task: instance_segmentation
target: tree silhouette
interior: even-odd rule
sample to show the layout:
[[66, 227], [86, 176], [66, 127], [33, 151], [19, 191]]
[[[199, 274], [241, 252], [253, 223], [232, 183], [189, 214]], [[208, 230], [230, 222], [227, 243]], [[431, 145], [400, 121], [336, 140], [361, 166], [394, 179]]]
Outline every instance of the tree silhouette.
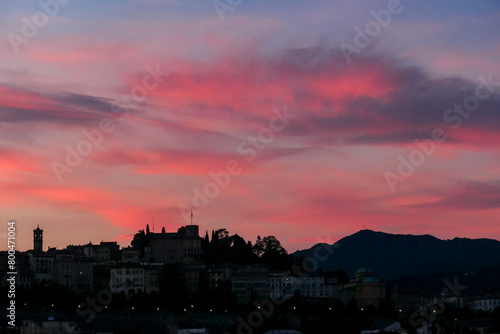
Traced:
[[141, 257], [144, 257], [144, 250], [145, 246], [149, 246], [150, 244], [150, 235], [146, 234], [144, 230], [139, 230], [134, 236], [133, 240], [131, 241], [131, 245], [134, 249], [138, 249], [140, 252]]
[[208, 233], [206, 233], [205, 240], [202, 240], [202, 246], [205, 242], [206, 244], [204, 252], [199, 258], [209, 265], [214, 264], [230, 263], [245, 264], [257, 263], [262, 260], [254, 254], [251, 242], [246, 242], [243, 238], [236, 234], [231, 236], [226, 229], [219, 229], [212, 232], [212, 238], [210, 242], [206, 243], [208, 237]]
[[253, 249], [254, 253], [258, 256], [260, 256], [264, 253], [265, 249], [264, 243], [263, 242], [260, 236], [261, 235], [258, 235], [255, 243], [253, 247]]
[[261, 256], [262, 260], [272, 269], [283, 270], [288, 267], [288, 255], [286, 250], [282, 246], [280, 242], [273, 236], [267, 236], [262, 239], [263, 248], [264, 250]]

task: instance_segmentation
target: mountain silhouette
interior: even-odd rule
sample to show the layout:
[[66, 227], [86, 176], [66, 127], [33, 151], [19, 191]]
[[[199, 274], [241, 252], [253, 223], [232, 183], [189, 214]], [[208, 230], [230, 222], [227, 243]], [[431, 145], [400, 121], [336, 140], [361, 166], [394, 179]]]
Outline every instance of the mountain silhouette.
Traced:
[[293, 253], [293, 257], [311, 257], [317, 259], [318, 268], [324, 271], [331, 271], [341, 268], [352, 278], [357, 268], [362, 267], [368, 267], [373, 273], [386, 280], [409, 276], [424, 276], [434, 274], [467, 271], [488, 268], [500, 265], [500, 241], [489, 239], [479, 239], [457, 238], [450, 240], [442, 240], [430, 235], [410, 235], [392, 234], [368, 230], [362, 230], [354, 234], [343, 238], [333, 245], [317, 244], [310, 248]]

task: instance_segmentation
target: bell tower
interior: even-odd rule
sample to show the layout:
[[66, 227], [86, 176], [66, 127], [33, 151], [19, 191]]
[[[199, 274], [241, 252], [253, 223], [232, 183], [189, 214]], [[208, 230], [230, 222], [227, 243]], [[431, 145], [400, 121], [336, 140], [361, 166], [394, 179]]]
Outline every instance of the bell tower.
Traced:
[[40, 226], [37, 226], [37, 228], [33, 230], [34, 239], [33, 242], [33, 246], [34, 252], [39, 253], [43, 252], [43, 230], [38, 227]]

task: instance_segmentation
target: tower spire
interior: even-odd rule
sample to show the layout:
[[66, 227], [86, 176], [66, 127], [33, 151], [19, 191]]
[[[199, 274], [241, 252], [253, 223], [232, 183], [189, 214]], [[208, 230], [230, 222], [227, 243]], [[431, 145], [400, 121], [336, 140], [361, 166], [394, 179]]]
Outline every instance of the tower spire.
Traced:
[[39, 223], [36, 230], [35, 228], [33, 231], [33, 237], [34, 235], [33, 244], [33, 248], [34, 252], [39, 253], [43, 252], [43, 230], [39, 228]]

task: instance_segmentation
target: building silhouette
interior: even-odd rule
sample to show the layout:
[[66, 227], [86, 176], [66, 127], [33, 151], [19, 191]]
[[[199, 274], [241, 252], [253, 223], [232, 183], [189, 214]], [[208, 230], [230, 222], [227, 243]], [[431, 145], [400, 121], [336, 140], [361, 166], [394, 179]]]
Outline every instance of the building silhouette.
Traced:
[[151, 258], [158, 262], [169, 263], [185, 263], [193, 261], [195, 256], [201, 253], [201, 239], [199, 236], [199, 229], [198, 225], [187, 225], [178, 229], [177, 233], [151, 233], [147, 234], [150, 242], [150, 246]]
[[38, 227], [40, 226], [37, 226], [37, 228], [33, 230], [34, 239], [33, 242], [33, 249], [35, 253], [39, 253], [43, 252], [43, 230]]
[[380, 282], [377, 276], [367, 267], [360, 267], [355, 274], [355, 278], [351, 280], [350, 284], [345, 286], [355, 289], [354, 290], [358, 308], [362, 309], [372, 305], [376, 308], [380, 308], [385, 300], [386, 294], [386, 288], [385, 283]]

